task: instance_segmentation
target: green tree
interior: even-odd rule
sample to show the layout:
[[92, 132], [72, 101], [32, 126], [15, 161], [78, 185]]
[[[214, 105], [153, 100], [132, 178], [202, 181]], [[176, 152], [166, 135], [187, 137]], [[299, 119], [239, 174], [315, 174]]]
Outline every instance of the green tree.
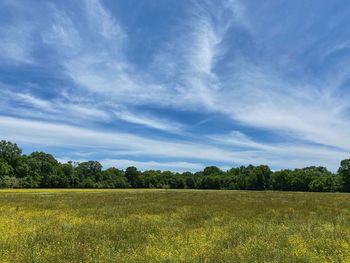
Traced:
[[49, 188], [54, 187], [67, 187], [69, 184], [65, 177], [61, 167], [57, 160], [50, 154], [42, 152], [34, 152], [28, 156], [29, 162], [31, 165], [31, 169], [36, 170], [40, 177], [40, 186]]
[[85, 162], [79, 163], [76, 169], [76, 173], [79, 179], [79, 184], [77, 184], [81, 187], [86, 187], [90, 188], [95, 187], [95, 183], [100, 182], [102, 178], [102, 166], [99, 162], [95, 161], [89, 161]]
[[11, 188], [15, 186], [16, 186], [16, 181], [17, 181], [15, 177], [13, 177], [13, 168], [8, 163], [3, 160], [0, 160], [0, 187], [2, 187], [7, 188], [7, 187]]
[[1, 178], [0, 179], [0, 187], [5, 188], [17, 188], [21, 187], [19, 179], [13, 176], [5, 176]]
[[251, 177], [255, 178], [253, 180], [255, 184], [256, 185], [252, 185], [253, 189], [260, 190], [270, 189], [270, 177], [272, 173], [269, 167], [265, 165], [261, 165], [253, 168], [250, 173], [250, 177]]
[[273, 190], [286, 191], [290, 191], [291, 189], [292, 171], [290, 170], [280, 170], [282, 171], [277, 171], [272, 174], [271, 177], [271, 187]]
[[206, 167], [203, 171], [203, 175], [205, 176], [216, 175], [221, 174], [223, 173], [221, 169], [215, 166], [210, 166]]
[[61, 164], [61, 168], [63, 173], [64, 178], [65, 176], [65, 181], [69, 182], [67, 187], [73, 187], [73, 188], [78, 186], [78, 183], [79, 179], [76, 174], [76, 171], [75, 171], [78, 164], [78, 163], [70, 161], [69, 161], [66, 163]]
[[140, 187], [139, 182], [138, 184], [140, 173], [137, 169], [136, 167], [130, 166], [132, 167], [128, 167], [125, 171], [125, 174], [129, 183], [130, 183], [132, 187]]
[[18, 160], [21, 156], [22, 150], [18, 147], [16, 143], [13, 143], [3, 140], [1, 141], [0, 142], [0, 159], [4, 160], [6, 162], [14, 168], [16, 167]]
[[350, 159], [344, 159], [346, 160], [342, 160], [340, 164], [340, 169], [339, 167], [338, 173], [341, 178], [342, 182], [342, 187], [341, 185], [342, 191], [349, 192], [350, 192]]
[[206, 189], [221, 189], [222, 187], [222, 180], [223, 176], [219, 175], [209, 175], [204, 177], [201, 183], [201, 188]]
[[12, 176], [13, 174], [13, 170], [12, 166], [8, 164], [8, 163], [3, 160], [0, 160], [0, 178], [6, 176]]
[[19, 181], [19, 187], [31, 188], [35, 188], [40, 187], [41, 181], [41, 177], [40, 170], [36, 162], [27, 156], [24, 155], [19, 158], [17, 168], [16, 166], [15, 174]]
[[129, 184], [124, 172], [114, 167], [112, 167], [102, 172], [102, 182], [101, 187], [106, 188], [126, 188], [130, 187], [130, 184]]

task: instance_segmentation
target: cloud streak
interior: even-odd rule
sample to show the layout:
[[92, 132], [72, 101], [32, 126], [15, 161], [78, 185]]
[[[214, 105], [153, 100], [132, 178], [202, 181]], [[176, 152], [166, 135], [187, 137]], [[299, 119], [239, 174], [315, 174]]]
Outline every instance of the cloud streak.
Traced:
[[[151, 139], [126, 133], [116, 131], [112, 132], [101, 131], [83, 128], [70, 125], [57, 124], [46, 122], [25, 120], [16, 118], [4, 117], [0, 117], [0, 131], [4, 139], [14, 140], [20, 143], [50, 147], [57, 147], [68, 148], [72, 150], [81, 149], [85, 151], [91, 151], [91, 150], [108, 153], [113, 156], [136, 156], [141, 157], [171, 160], [198, 160], [206, 162], [219, 162], [217, 163], [236, 165], [247, 163], [256, 164], [268, 163], [280, 167], [300, 167], [303, 165], [321, 164], [326, 161], [334, 168], [340, 158], [346, 156], [345, 152], [317, 147], [299, 147], [288, 145], [266, 145], [254, 142], [244, 135], [240, 134], [234, 134], [230, 137], [214, 136], [205, 144], [196, 143], [176, 140], [170, 141]], [[213, 145], [215, 141], [222, 144], [234, 146], [243, 146], [251, 149], [248, 150], [236, 147], [223, 149], [222, 147]], [[285, 164], [285, 158], [288, 158], [288, 164]], [[305, 161], [305, 155], [309, 158]]]
[[[168, 14], [174, 18], [166, 29], [144, 23], [140, 15], [134, 18], [128, 16], [132, 10], [124, 10], [122, 5], [95, 0], [85, 0], [80, 6], [68, 1], [47, 3], [39, 7], [35, 2], [19, 5], [8, 2], [0, 4], [2, 9], [17, 15], [12, 20], [5, 17], [0, 23], [0, 34], [4, 36], [0, 46], [0, 108], [1, 136], [8, 139], [51, 147], [63, 146], [86, 151], [97, 147], [100, 160], [119, 160], [125, 164], [129, 162], [145, 167], [183, 168], [193, 168], [206, 163], [214, 162], [222, 166], [253, 163], [266, 163], [275, 167], [298, 167], [314, 164], [323, 164], [335, 169], [339, 161], [350, 153], [350, 111], [349, 94], [350, 73], [349, 66], [350, 52], [348, 38], [350, 31], [345, 26], [348, 14], [338, 6], [312, 1], [301, 10], [293, 3], [258, 3], [254, 1], [225, 0], [220, 2], [204, 1], [186, 1], [183, 5], [184, 14]], [[147, 32], [135, 54], [130, 54], [130, 48], [141, 32]], [[147, 45], [154, 47], [154, 53], [146, 55]], [[272, 138], [278, 138], [277, 142], [262, 137], [266, 133]], [[309, 16], [314, 7], [318, 16]], [[284, 16], [287, 9], [293, 19]], [[160, 7], [151, 12], [165, 12]], [[147, 22], [152, 22], [153, 17], [149, 14]], [[147, 63], [141, 60], [147, 56]]]

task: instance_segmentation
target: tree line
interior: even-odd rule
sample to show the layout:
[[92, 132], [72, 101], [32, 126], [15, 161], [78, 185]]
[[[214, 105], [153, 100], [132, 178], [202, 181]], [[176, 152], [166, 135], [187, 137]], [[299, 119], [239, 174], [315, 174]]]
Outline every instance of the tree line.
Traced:
[[24, 155], [16, 143], [3, 140], [0, 143], [0, 187], [5, 188], [163, 188], [186, 189], [222, 189], [257, 190], [302, 191], [327, 192], [350, 192], [350, 159], [343, 160], [337, 173], [332, 173], [324, 167], [311, 166], [301, 169], [272, 171], [268, 166], [264, 165], [255, 166], [251, 165], [234, 168], [224, 171], [215, 166], [209, 166], [201, 171], [193, 173], [189, 172], [180, 173], [168, 171], [153, 170], [141, 171], [134, 167], [129, 167], [123, 171], [114, 167], [103, 170], [101, 164], [96, 161], [59, 163], [51, 154], [43, 152], [34, 152], [28, 155]]

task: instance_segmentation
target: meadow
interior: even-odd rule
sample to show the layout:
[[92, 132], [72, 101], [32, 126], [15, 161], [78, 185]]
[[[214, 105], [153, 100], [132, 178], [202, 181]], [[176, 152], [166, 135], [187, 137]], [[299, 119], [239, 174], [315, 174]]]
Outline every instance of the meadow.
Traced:
[[0, 262], [350, 262], [350, 195], [333, 193], [263, 192], [255, 191], [151, 190], [37, 190], [0, 190]]

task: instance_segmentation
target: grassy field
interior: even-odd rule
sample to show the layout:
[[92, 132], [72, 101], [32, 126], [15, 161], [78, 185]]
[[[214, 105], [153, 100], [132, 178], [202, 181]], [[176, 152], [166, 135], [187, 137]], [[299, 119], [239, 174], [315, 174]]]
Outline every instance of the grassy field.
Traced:
[[163, 190], [3, 190], [0, 193], [0, 262], [7, 262], [350, 262], [350, 195], [345, 194], [261, 192], [227, 191]]

